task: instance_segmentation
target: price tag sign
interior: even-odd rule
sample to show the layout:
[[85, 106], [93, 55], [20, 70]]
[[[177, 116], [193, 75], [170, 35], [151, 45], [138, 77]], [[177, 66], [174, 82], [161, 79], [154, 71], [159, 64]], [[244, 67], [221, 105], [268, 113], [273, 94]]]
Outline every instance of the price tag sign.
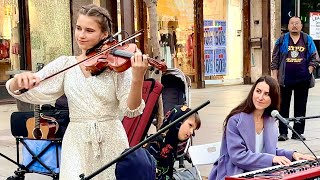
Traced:
[[209, 76], [214, 75], [214, 50], [212, 49], [205, 49], [204, 55], [205, 71], [205, 76]]
[[214, 50], [214, 74], [217, 75], [226, 75], [226, 59], [227, 61], [226, 54], [226, 48], [217, 48], [215, 49]]
[[225, 48], [226, 44], [226, 21], [215, 21], [214, 34], [214, 46], [224, 46]]
[[214, 46], [215, 41], [213, 40], [215, 40], [214, 31], [215, 33], [214, 29], [216, 28], [212, 27], [205, 27], [204, 30], [204, 48], [213, 48]]
[[320, 40], [320, 12], [310, 12], [310, 30], [309, 28], [310, 35], [313, 39], [314, 40]]

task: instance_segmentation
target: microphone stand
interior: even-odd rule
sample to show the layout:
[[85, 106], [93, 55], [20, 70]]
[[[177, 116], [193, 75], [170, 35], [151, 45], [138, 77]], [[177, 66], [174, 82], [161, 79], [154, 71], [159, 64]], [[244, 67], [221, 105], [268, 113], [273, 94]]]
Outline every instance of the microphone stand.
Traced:
[[296, 123], [302, 123], [299, 121], [303, 120], [308, 119], [320, 118], [320, 116], [311, 116], [307, 117], [300, 117], [286, 118], [288, 121], [294, 121]]
[[136, 150], [162, 133], [183, 119], [185, 119], [191, 115], [198, 111], [209, 104], [210, 102], [209, 100], [204, 103], [190, 111], [174, 121], [158, 131], [158, 132], [149, 137], [142, 141], [138, 144], [130, 148], [118, 157], [107, 164], [91, 174], [86, 177], [85, 176], [84, 174], [79, 175], [80, 179], [83, 180], [87, 180], [91, 179], [102, 172], [103, 171], [117, 162], [129, 154]]
[[293, 129], [294, 128], [289, 125], [289, 121], [284, 122], [282, 121], [290, 130], [298, 136], [300, 141], [303, 143], [312, 154], [315, 158], [315, 159], [319, 164], [320, 162], [320, 161], [316, 155], [314, 153], [304, 141], [299, 133], [298, 133]]
[[1, 156], [11, 162], [18, 166], [20, 168], [25, 170], [26, 169], [25, 166], [18, 163], [7, 156], [1, 153], [0, 152], [0, 156]]

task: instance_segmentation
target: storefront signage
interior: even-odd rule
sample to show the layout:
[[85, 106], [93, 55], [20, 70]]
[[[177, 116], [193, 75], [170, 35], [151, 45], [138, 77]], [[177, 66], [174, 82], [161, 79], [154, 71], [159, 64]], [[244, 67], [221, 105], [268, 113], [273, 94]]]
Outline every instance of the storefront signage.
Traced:
[[214, 46], [215, 41], [215, 37], [214, 32], [215, 34], [215, 28], [212, 26], [208, 27], [205, 27], [204, 30], [204, 48], [213, 48]]
[[205, 76], [220, 75], [225, 75], [226, 73], [226, 64], [227, 60], [226, 55], [226, 21], [210, 20], [204, 20], [204, 56], [205, 72]]
[[204, 54], [205, 70], [205, 76], [210, 76], [214, 75], [214, 50], [212, 49], [205, 49], [204, 52], [205, 50]]
[[320, 12], [310, 12], [310, 30], [309, 28], [310, 36], [315, 40], [320, 40]]
[[215, 21], [215, 26], [214, 24], [215, 28], [214, 27], [215, 34], [214, 32], [215, 36], [215, 46], [224, 46], [225, 48], [226, 44], [226, 21]]
[[214, 51], [214, 74], [217, 75], [225, 75], [226, 73], [226, 48], [215, 48]]

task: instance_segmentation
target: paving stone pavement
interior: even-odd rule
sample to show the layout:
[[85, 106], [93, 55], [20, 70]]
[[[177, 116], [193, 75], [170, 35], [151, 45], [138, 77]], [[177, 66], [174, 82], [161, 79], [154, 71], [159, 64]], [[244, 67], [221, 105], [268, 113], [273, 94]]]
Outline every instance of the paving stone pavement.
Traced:
[[[203, 89], [191, 89], [191, 107], [195, 107], [201, 104], [207, 100], [210, 100], [210, 104], [201, 110], [199, 112], [202, 122], [202, 126], [196, 133], [194, 140], [194, 145], [220, 141], [222, 134], [222, 126], [224, 119], [228, 113], [246, 97], [252, 85], [230, 85], [228, 86], [208, 86]], [[0, 153], [4, 154], [9, 157], [15, 159], [16, 157], [16, 149], [15, 140], [12, 136], [10, 130], [10, 116], [12, 112], [17, 111], [16, 104], [10, 104], [8, 105], [0, 105]], [[320, 137], [320, 119], [311, 119], [306, 122], [305, 138], [308, 139], [304, 142], [314, 151], [316, 155], [320, 155], [320, 145], [319, 141]], [[307, 116], [316, 116], [320, 115], [320, 90], [320, 82], [317, 82], [314, 88], [310, 89], [307, 110]], [[12, 175], [17, 166], [0, 156], [0, 180], [3, 180]], [[311, 154], [301, 141], [291, 140], [283, 142], [279, 142], [278, 145], [281, 148], [285, 148], [294, 150], [304, 153]], [[41, 180], [52, 179], [47, 176], [39, 175], [34, 173], [26, 175], [26, 180]], [[209, 174], [212, 165], [202, 166], [200, 168], [201, 175], [206, 176]], [[291, 105], [291, 118], [293, 115], [292, 109], [293, 105]], [[290, 130], [289, 132], [289, 137], [291, 137]]]

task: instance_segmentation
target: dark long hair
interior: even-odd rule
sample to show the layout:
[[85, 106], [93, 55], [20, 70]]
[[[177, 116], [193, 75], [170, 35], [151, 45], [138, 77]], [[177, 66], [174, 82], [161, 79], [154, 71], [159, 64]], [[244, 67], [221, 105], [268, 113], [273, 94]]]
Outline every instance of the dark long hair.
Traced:
[[269, 85], [269, 95], [271, 100], [271, 104], [264, 110], [264, 115], [269, 116], [271, 116], [271, 111], [274, 110], [279, 110], [280, 108], [280, 88], [278, 83], [275, 79], [268, 75], [264, 75], [266, 76], [261, 76], [255, 83], [252, 87], [246, 99], [231, 111], [224, 121], [223, 125], [224, 129], [224, 133], [225, 135], [226, 128], [229, 118], [236, 114], [241, 113], [239, 112], [251, 113], [256, 109], [254, 105], [252, 100], [253, 94], [257, 84], [261, 82], [267, 82], [265, 83]]

